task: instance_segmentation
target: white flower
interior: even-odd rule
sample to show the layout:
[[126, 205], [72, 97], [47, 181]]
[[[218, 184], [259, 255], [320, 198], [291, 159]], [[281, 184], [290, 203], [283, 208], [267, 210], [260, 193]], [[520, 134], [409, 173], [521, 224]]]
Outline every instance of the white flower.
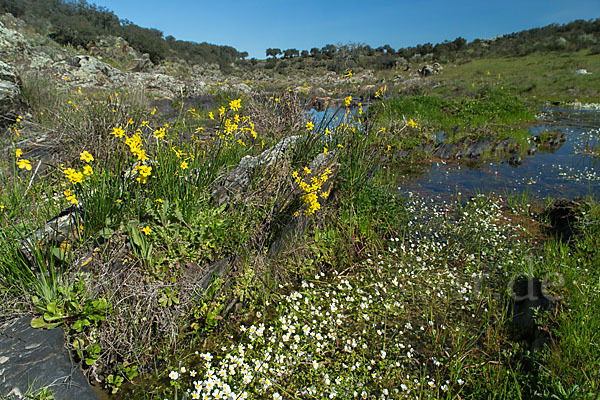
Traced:
[[177, 380], [179, 376], [179, 373], [175, 371], [171, 371], [169, 375], [170, 379], [173, 380]]

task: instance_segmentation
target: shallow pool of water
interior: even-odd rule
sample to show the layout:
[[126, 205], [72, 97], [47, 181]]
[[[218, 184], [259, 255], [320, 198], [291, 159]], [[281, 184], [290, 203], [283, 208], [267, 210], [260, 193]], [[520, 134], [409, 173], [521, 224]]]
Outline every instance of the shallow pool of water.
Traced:
[[533, 156], [524, 156], [522, 165], [514, 167], [503, 160], [488, 163], [472, 168], [451, 163], [435, 163], [425, 167], [416, 174], [398, 176], [398, 189], [404, 192], [413, 192], [425, 195], [473, 195], [479, 193], [521, 193], [526, 192], [538, 198], [573, 198], [589, 195], [600, 197], [600, 158], [590, 154], [589, 150], [597, 146], [600, 133], [600, 111], [548, 108], [542, 110], [539, 117], [543, 122], [530, 128], [532, 136], [549, 129], [559, 129], [565, 133], [565, 142], [553, 152], [538, 151]]

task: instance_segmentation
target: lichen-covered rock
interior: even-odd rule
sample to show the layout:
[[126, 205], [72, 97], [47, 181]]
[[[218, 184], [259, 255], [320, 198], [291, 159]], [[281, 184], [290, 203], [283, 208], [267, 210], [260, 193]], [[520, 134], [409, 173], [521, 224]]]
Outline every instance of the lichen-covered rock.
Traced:
[[215, 202], [220, 205], [226, 203], [232, 198], [238, 196], [247, 189], [257, 173], [261, 174], [263, 181], [268, 182], [269, 178], [275, 174], [276, 170], [286, 165], [289, 159], [289, 154], [294, 147], [300, 136], [292, 136], [284, 139], [271, 148], [264, 151], [259, 155], [254, 157], [250, 156], [243, 157], [236, 168], [220, 181], [212, 191], [211, 196]]
[[4, 62], [0, 61], [0, 127], [8, 125], [14, 121], [22, 104], [20, 85], [20, 80], [15, 69]]
[[6, 57], [8, 56], [15, 55], [23, 54], [29, 52], [30, 48], [30, 45], [23, 35], [17, 31], [8, 27], [2, 22], [0, 22], [0, 54]]

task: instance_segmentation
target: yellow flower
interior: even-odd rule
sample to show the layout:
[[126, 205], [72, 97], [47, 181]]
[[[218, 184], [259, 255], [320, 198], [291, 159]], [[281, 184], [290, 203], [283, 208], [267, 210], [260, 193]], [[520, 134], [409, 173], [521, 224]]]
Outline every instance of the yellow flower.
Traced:
[[141, 229], [141, 230], [145, 235], [149, 235], [151, 232], [151, 228], [148, 227], [150, 226], [146, 226], [146, 227]]
[[187, 162], [185, 161], [184, 161], [180, 164], [180, 168], [184, 170], [188, 168], [189, 167]]
[[4, 209], [4, 205], [0, 204], [0, 211], [1, 213]]
[[219, 108], [219, 112], [220, 116], [223, 116], [224, 115], [226, 110], [225, 109], [223, 106]]
[[150, 166], [140, 165], [142, 166], [137, 165], [139, 166], [136, 166], [136, 171], [138, 171], [138, 176], [136, 179], [139, 183], [145, 184], [147, 180], [147, 179], [151, 174], [152, 167]]
[[310, 121], [309, 120], [306, 124], [306, 129], [309, 131], [313, 130], [314, 126], [314, 124]]
[[238, 111], [241, 107], [241, 99], [236, 99], [238, 100], [234, 100], [229, 103], [230, 107], [230, 109], [234, 111]]
[[63, 171], [63, 172], [70, 181], [70, 182], [74, 184], [81, 183], [83, 180], [84, 175], [80, 172], [78, 172], [71, 168], [69, 168]]
[[87, 151], [82, 151], [84, 152], [80, 153], [80, 160], [89, 163], [94, 161], [94, 160], [93, 156]]
[[17, 149], [16, 150], [16, 157], [19, 158], [23, 153], [21, 149], [19, 148]]
[[416, 122], [411, 118], [408, 122], [408, 124], [411, 128], [415, 128], [418, 127], [418, 123]]
[[324, 147], [323, 151], [325, 155], [327, 154], [328, 150], [328, 148], [326, 147]]
[[348, 69], [347, 72], [346, 76], [350, 78], [352, 78], [353, 74], [351, 69]]
[[78, 203], [78, 202], [75, 196], [71, 191], [72, 190], [68, 189], [67, 190], [63, 192], [67, 200], [71, 202], [72, 204], [77, 205]]
[[83, 174], [88, 176], [93, 174], [93, 170], [91, 166], [86, 164], [83, 168]]
[[214, 117], [213, 112], [209, 112], [209, 118], [212, 120], [214, 120]]
[[156, 109], [157, 111], [156, 107], [154, 107], [150, 114], [153, 116], [154, 114], [155, 116]]
[[122, 127], [114, 127], [112, 133], [115, 137], [120, 138], [124, 136], [125, 132]]
[[17, 162], [17, 164], [20, 169], [24, 169], [28, 170], [28, 171], [32, 169], [32, 167], [29, 160], [23, 159], [19, 159]]
[[349, 96], [344, 99], [344, 106], [348, 107], [348, 105], [349, 107], [352, 101], [352, 96]]
[[166, 133], [166, 130], [163, 126], [162, 128], [158, 129], [153, 132], [153, 134], [156, 138], [160, 140], [161, 139], [165, 137]]

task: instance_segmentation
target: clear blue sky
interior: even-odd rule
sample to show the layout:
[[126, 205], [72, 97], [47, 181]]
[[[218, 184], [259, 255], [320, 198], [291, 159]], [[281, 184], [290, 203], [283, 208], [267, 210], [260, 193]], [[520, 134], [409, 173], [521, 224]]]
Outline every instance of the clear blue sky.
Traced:
[[461, 36], [470, 41], [476, 38], [487, 38], [555, 23], [563, 24], [576, 19], [586, 20], [600, 18], [600, 0], [507, 0], [503, 1], [433, 0], [396, 1], [392, 0], [306, 0], [302, 1], [284, 0], [210, 0], [183, 1], [153, 0], [89, 0], [89, 2], [107, 8], [123, 19], [127, 19], [140, 26], [158, 29], [178, 39], [233, 46], [240, 51], [247, 51], [250, 57], [265, 58], [265, 48], [295, 48], [299, 50], [331, 44], [361, 43], [376, 47], [387, 44], [396, 49], [429, 42], [433, 44]]

